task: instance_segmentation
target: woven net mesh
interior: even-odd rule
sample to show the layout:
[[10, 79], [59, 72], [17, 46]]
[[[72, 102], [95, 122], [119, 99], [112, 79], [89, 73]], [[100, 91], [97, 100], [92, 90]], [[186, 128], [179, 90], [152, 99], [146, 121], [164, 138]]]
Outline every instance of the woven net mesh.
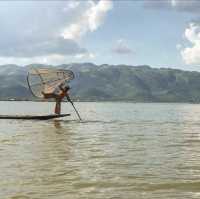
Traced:
[[60, 69], [60, 70], [44, 68], [34, 68], [30, 70], [27, 77], [29, 88], [34, 96], [41, 98], [43, 98], [43, 92], [46, 93], [52, 93], [59, 89], [59, 86], [62, 84], [67, 84], [70, 80], [74, 79], [74, 74], [72, 71], [68, 70], [64, 70]]

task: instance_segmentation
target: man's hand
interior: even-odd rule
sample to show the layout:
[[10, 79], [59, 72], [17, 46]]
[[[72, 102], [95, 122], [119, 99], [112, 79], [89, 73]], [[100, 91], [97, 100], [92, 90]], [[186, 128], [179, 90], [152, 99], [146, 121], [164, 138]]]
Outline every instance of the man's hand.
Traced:
[[66, 94], [66, 97], [69, 102], [72, 102], [68, 94]]

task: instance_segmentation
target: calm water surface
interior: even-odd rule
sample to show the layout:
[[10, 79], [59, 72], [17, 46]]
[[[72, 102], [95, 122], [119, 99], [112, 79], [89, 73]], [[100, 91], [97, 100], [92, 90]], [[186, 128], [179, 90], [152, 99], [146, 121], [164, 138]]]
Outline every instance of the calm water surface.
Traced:
[[[182, 199], [195, 198], [200, 198], [200, 105], [182, 104], [158, 104], [126, 103], [75, 103], [85, 121], [79, 122], [70, 105], [63, 103], [63, 112], [71, 112], [72, 116], [64, 119], [45, 121], [26, 121], [0, 120], [0, 199], [64, 199], [68, 198], [75, 199], [133, 199], [178, 198]], [[54, 103], [24, 102], [0, 102], [0, 114], [49, 114], [53, 109]]]

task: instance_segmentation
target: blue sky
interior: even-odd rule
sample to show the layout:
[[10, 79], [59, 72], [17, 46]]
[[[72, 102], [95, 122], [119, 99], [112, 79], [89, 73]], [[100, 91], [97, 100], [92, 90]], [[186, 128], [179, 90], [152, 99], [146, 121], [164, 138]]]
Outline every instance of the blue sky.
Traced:
[[[153, 9], [145, 8], [145, 2], [143, 1], [133, 3], [133, 1], [118, 1], [115, 2], [112, 10], [108, 14], [103, 27], [96, 32], [87, 36], [86, 39], [89, 48], [102, 54], [106, 51], [107, 53], [102, 57], [97, 57], [96, 61], [100, 63], [129, 64], [134, 65], [147, 64], [153, 66], [160, 67], [195, 68], [193, 64], [187, 65], [185, 64], [177, 47], [180, 43], [181, 45], [185, 44], [184, 33], [190, 22], [194, 18], [195, 14], [188, 12], [177, 12], [172, 10], [158, 9]], [[123, 40], [132, 51], [132, 53], [120, 54], [111, 53], [110, 50], [120, 39]]]
[[0, 1], [0, 25], [1, 29], [0, 46], [0, 64], [4, 64], [15, 63], [21, 65], [32, 63], [56, 64], [76, 62], [92, 62], [98, 64], [108, 64], [149, 65], [153, 67], [163, 67], [178, 68], [188, 70], [200, 70], [200, 2], [196, 0], [189, 1], [185, 0], [124, 1], [100, 0], [97, 1], [90, 0], [88, 1], [28, 1]]

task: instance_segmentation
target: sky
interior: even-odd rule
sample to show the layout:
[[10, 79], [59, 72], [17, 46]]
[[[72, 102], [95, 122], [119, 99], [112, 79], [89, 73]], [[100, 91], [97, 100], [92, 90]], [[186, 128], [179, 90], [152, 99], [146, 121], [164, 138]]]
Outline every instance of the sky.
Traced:
[[0, 1], [0, 65], [7, 64], [17, 64], [22, 66], [33, 63], [38, 63], [56, 65], [77, 62], [91, 62], [97, 64], [111, 64], [116, 65], [120, 64], [133, 65], [149, 65], [153, 67], [166, 67], [200, 71], [200, 0], [194, 0], [120, 0], [85, 0], [79, 1], [73, 0], [63, 1], [49, 1]]

